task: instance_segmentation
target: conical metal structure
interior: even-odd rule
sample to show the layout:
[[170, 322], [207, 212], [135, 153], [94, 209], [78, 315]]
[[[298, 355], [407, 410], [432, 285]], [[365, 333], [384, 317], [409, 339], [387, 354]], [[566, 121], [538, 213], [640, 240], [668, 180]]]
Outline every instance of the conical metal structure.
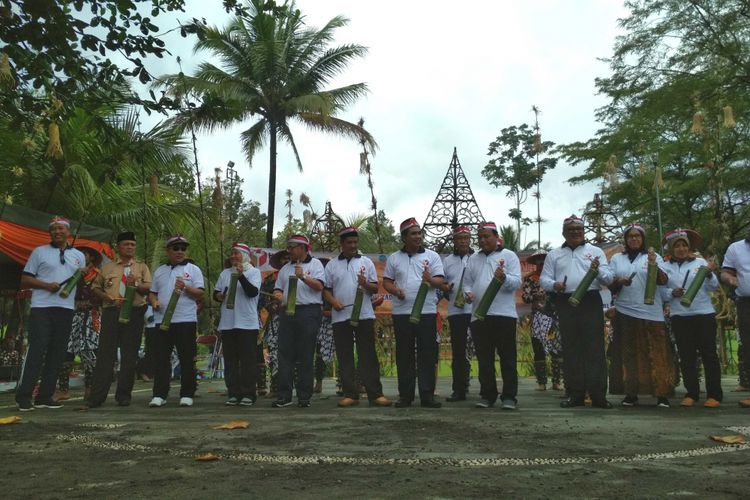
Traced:
[[461, 224], [472, 228], [472, 237], [475, 241], [476, 228], [484, 219], [458, 158], [455, 146], [452, 159], [439, 191], [427, 216], [422, 226], [424, 231], [424, 245], [438, 252], [442, 252], [445, 248], [450, 246], [452, 230]]
[[331, 203], [327, 200], [324, 213], [314, 223], [310, 236], [311, 243], [314, 250], [331, 252], [336, 251], [339, 247], [339, 240], [338, 235], [340, 231], [344, 226], [343, 220], [336, 214], [332, 211]]

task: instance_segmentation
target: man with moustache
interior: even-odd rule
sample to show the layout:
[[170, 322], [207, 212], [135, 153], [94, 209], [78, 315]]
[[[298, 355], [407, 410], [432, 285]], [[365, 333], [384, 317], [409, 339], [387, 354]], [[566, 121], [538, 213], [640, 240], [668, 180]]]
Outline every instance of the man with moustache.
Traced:
[[[117, 360], [117, 352], [120, 351], [120, 368], [117, 378], [117, 387], [114, 398], [119, 406], [129, 406], [134, 382], [136, 365], [144, 324], [146, 307], [146, 298], [151, 286], [151, 273], [146, 264], [135, 258], [136, 246], [136, 236], [131, 230], [118, 234], [116, 243], [118, 255], [116, 259], [104, 265], [101, 272], [94, 281], [92, 288], [94, 295], [102, 301], [102, 320], [96, 366], [93, 375], [92, 387], [88, 402], [89, 409], [99, 407], [105, 402], [112, 382], [114, 366]], [[136, 288], [129, 323], [120, 323], [119, 318], [128, 285]]]
[[[86, 261], [83, 253], [69, 245], [70, 223], [67, 219], [56, 216], [49, 223], [48, 228], [51, 239], [51, 243], [37, 247], [33, 250], [23, 270], [20, 285], [20, 289], [32, 289], [28, 347], [15, 397], [19, 410], [23, 412], [31, 411], [37, 408], [61, 408], [63, 405], [53, 399], [55, 385], [65, 357], [74, 315], [76, 288], [65, 299], [59, 295], [62, 286], [80, 269], [84, 268]], [[32, 393], [41, 372], [41, 380], [36, 398], [32, 405]]]
[[[441, 403], [433, 399], [436, 381], [436, 368], [439, 352], [436, 337], [437, 289], [444, 284], [444, 272], [442, 262], [438, 254], [423, 247], [421, 229], [415, 218], [408, 218], [400, 224], [401, 238], [404, 244], [403, 248], [388, 257], [384, 273], [384, 289], [392, 295], [392, 316], [396, 340], [396, 356], [399, 398], [395, 405], [398, 409], [412, 406], [415, 395], [415, 386], [418, 373], [420, 405], [425, 408], [441, 408]], [[424, 282], [429, 286], [427, 297], [424, 303], [419, 320], [416, 324], [410, 322], [410, 317], [420, 286]]]

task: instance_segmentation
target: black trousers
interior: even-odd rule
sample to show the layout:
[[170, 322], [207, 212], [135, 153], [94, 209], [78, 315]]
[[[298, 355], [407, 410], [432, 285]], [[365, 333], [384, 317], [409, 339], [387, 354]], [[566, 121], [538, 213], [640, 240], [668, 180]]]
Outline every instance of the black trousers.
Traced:
[[74, 310], [60, 307], [36, 307], [31, 309], [30, 316], [28, 347], [25, 358], [19, 383], [15, 395], [15, 400], [19, 403], [31, 402], [33, 390], [41, 373], [41, 378], [37, 400], [42, 401], [51, 398], [54, 392], [59, 372], [63, 364], [72, 327]]
[[468, 392], [468, 388], [470, 373], [470, 362], [467, 358], [467, 347], [468, 329], [471, 318], [471, 314], [458, 314], [449, 316], [448, 317], [451, 335], [452, 361], [451, 367], [452, 373], [452, 392], [463, 396]]
[[112, 383], [113, 369], [117, 359], [117, 351], [120, 350], [120, 367], [117, 378], [117, 385], [115, 395], [117, 401], [130, 401], [135, 378], [136, 365], [140, 346], [144, 322], [145, 305], [132, 308], [131, 318], [129, 324], [122, 324], [118, 322], [120, 309], [116, 307], [104, 308], [102, 314], [102, 318], [97, 360], [94, 370], [91, 391], [89, 398], [90, 403], [101, 404], [106, 400]]
[[484, 399], [493, 402], [497, 400], [498, 394], [495, 365], [495, 352], [499, 356], [501, 373], [503, 384], [500, 399], [516, 399], [518, 388], [516, 335], [516, 318], [501, 316], [487, 316], [484, 320], [471, 322], [472, 337], [474, 341], [479, 368], [480, 396]]
[[357, 371], [354, 360], [354, 345], [356, 341], [359, 376], [367, 392], [368, 400], [372, 401], [383, 395], [380, 377], [380, 368], [375, 347], [374, 319], [360, 320], [356, 328], [351, 325], [348, 320], [333, 324], [333, 333], [339, 367], [339, 373], [345, 398], [359, 399], [359, 393]]
[[672, 330], [675, 335], [680, 361], [680, 367], [685, 387], [687, 391], [686, 396], [699, 400], [699, 382], [697, 353], [699, 353], [703, 364], [706, 382], [707, 397], [722, 401], [723, 393], [721, 386], [721, 370], [716, 343], [717, 326], [714, 313], [704, 315], [682, 316], [671, 316], [671, 322]]
[[534, 367], [537, 384], [542, 385], [547, 385], [546, 362], [546, 353], [542, 341], [532, 336], [531, 341], [534, 357]]
[[317, 304], [298, 306], [294, 316], [287, 316], [284, 312], [280, 317], [278, 340], [278, 395], [280, 399], [287, 399], [291, 400], [295, 381], [294, 373], [297, 368], [296, 392], [299, 401], [308, 401], [312, 398], [314, 381], [314, 361], [317, 335], [320, 329], [322, 314], [321, 306]]
[[152, 379], [154, 378], [154, 340], [157, 334], [158, 330], [156, 327], [148, 327], [144, 329], [144, 352], [142, 373]]
[[423, 402], [433, 400], [436, 381], [436, 375], [435, 371], [439, 354], [436, 329], [436, 314], [423, 314], [418, 324], [409, 323], [410, 314], [392, 315], [396, 341], [396, 357], [399, 398], [404, 401], [413, 401], [415, 397], [415, 389], [418, 376], [419, 397]]
[[157, 327], [154, 337], [154, 377], [153, 396], [166, 399], [170, 391], [171, 368], [170, 362], [172, 350], [176, 346], [180, 365], [181, 384], [180, 397], [193, 397], [197, 387], [196, 380], [195, 357], [197, 353], [196, 338], [196, 329], [197, 325], [194, 321], [185, 323], [171, 323], [168, 331], [163, 331]]
[[741, 297], [736, 300], [737, 320], [737, 324], [743, 351], [743, 365], [740, 370], [744, 369], [744, 373], [750, 374], [750, 297]]
[[221, 330], [222, 345], [225, 368], [225, 381], [228, 392], [228, 397], [234, 397], [240, 399], [244, 397], [256, 399], [257, 355], [257, 342], [258, 330], [239, 329]]
[[570, 398], [580, 402], [584, 400], [587, 391], [591, 397], [593, 402], [597, 403], [605, 400], [607, 385], [607, 367], [604, 344], [604, 318], [601, 297], [598, 291], [588, 291], [576, 308], [568, 303], [569, 294], [557, 294], [556, 301], [564, 356], [563, 363], [566, 388]]

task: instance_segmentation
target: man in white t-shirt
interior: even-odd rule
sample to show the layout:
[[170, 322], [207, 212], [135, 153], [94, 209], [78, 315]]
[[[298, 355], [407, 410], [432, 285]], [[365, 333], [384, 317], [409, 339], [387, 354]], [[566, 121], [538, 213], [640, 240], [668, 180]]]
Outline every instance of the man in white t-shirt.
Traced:
[[[171, 370], [170, 355], [176, 346], [180, 365], [181, 384], [180, 391], [180, 406], [187, 407], [193, 406], [193, 398], [197, 387], [196, 380], [195, 357], [197, 353], [196, 341], [197, 319], [197, 301], [204, 297], [204, 279], [200, 268], [185, 258], [189, 243], [185, 237], [180, 234], [168, 237], [166, 244], [166, 251], [169, 262], [157, 268], [154, 273], [149, 298], [154, 311], [154, 319], [157, 325], [157, 333], [154, 339], [154, 376], [153, 397], [148, 406], [153, 407], [162, 407], [166, 402], [170, 387]], [[168, 326], [164, 322], [174, 290], [178, 293], [178, 299]]]
[[[737, 324], [741, 342], [745, 353], [744, 360], [745, 369], [750, 370], [750, 321], [750, 233], [747, 238], [735, 242], [730, 245], [725, 254], [721, 274], [721, 281], [735, 289], [736, 296]], [[740, 407], [750, 408], [750, 398], [739, 401]]]
[[[439, 352], [436, 331], [437, 296], [436, 289], [444, 285], [444, 272], [442, 262], [438, 254], [423, 247], [421, 228], [414, 217], [402, 222], [400, 226], [401, 238], [404, 244], [403, 248], [388, 257], [383, 277], [384, 289], [392, 295], [392, 316], [396, 340], [396, 360], [398, 375], [399, 400], [394, 405], [399, 408], [412, 406], [415, 395], [416, 380], [418, 377], [420, 405], [426, 408], [440, 408], [442, 404], [434, 399], [434, 393], [436, 381], [436, 368]], [[423, 286], [423, 282], [427, 292], [424, 297], [419, 297], [419, 291]], [[424, 304], [419, 308], [421, 300]]]
[[[77, 271], [85, 267], [86, 263], [83, 253], [69, 245], [70, 223], [67, 219], [55, 216], [49, 223], [50, 243], [38, 247], [33, 250], [23, 270], [20, 285], [21, 289], [32, 289], [31, 307], [28, 346], [19, 383], [14, 397], [20, 411], [31, 411], [35, 408], [59, 408], [63, 405], [52, 398], [59, 372], [64, 360], [71, 330], [75, 306], [76, 286], [65, 299], [59, 295], [62, 287], [75, 276]], [[32, 392], [41, 372], [41, 380], [36, 398], [32, 405]]]
[[[324, 299], [332, 306], [333, 333], [344, 397], [337, 405], [341, 407], [350, 407], [359, 403], [359, 392], [354, 361], [354, 348], [355, 340], [358, 359], [358, 371], [372, 406], [391, 406], [391, 401], [384, 397], [380, 377], [380, 368], [375, 347], [375, 335], [374, 328], [375, 314], [370, 297], [378, 291], [378, 278], [374, 263], [367, 257], [358, 253], [358, 230], [352, 226], [341, 230], [339, 234], [341, 250], [338, 258], [330, 260], [325, 268], [325, 288], [323, 292]], [[360, 311], [356, 318], [352, 315], [358, 290], [362, 289]]]
[[[279, 271], [274, 288], [274, 298], [282, 304], [278, 338], [278, 399], [272, 403], [273, 408], [291, 407], [294, 382], [294, 372], [297, 367], [298, 379], [297, 390], [298, 406], [302, 408], [310, 407], [314, 382], [314, 359], [317, 336], [320, 328], [322, 313], [322, 291], [324, 287], [324, 269], [321, 261], [311, 256], [309, 239], [303, 235], [291, 235], [287, 241], [287, 249], [290, 259]], [[288, 312], [288, 305], [291, 293], [290, 280], [292, 276], [296, 279], [295, 306], [293, 315]]]

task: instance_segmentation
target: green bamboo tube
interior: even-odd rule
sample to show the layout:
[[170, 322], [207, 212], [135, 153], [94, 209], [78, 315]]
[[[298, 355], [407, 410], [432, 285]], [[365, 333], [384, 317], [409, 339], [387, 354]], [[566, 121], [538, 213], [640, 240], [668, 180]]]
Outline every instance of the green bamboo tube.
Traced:
[[168, 331], [170, 327], [172, 318], [181, 294], [181, 292], [175, 288], [172, 293], [161, 323], [160, 326], [160, 330]]
[[230, 282], [229, 289], [226, 301], [226, 309], [234, 309], [235, 305], [236, 293], [237, 289], [237, 285], [239, 277], [239, 273], [233, 272], [230, 277]]
[[136, 286], [127, 286], [124, 299], [119, 312], [118, 322], [122, 324], [127, 324], [130, 322], [133, 303], [136, 291]]
[[291, 316], [295, 315], [296, 309], [296, 299], [298, 279], [296, 276], [289, 276], [288, 292], [287, 296], [286, 315]]
[[356, 291], [352, 312], [350, 318], [350, 323], [352, 327], [357, 327], [359, 322], [361, 311], [363, 303], [364, 293], [362, 287], [358, 287]]
[[429, 284], [423, 280], [420, 285], [412, 310], [409, 320], [411, 324], [418, 324], [421, 319], [422, 309], [423, 309], [429, 287]]
[[73, 291], [77, 286], [83, 276], [83, 271], [79, 268], [67, 281], [61, 290], [60, 289], [59, 296], [62, 298], [67, 298]]
[[454, 300], [454, 306], [458, 308], [462, 308], [466, 305], [465, 298], [465, 294], [463, 288], [463, 281], [465, 272], [465, 268], [464, 268], [459, 282], [457, 291], [456, 292], [456, 296]]
[[656, 281], [658, 268], [656, 263], [648, 262], [647, 272], [646, 285], [644, 293], [644, 304], [649, 305], [654, 304], [656, 289], [657, 285]]
[[578, 286], [574, 292], [568, 300], [569, 304], [575, 307], [579, 305], [581, 300], [588, 290], [591, 284], [598, 275], [598, 269], [589, 268], [589, 269]]
[[684, 294], [680, 301], [681, 304], [686, 307], [691, 307], [693, 301], [704, 281], [710, 271], [707, 266], [700, 266], [695, 276], [687, 290]]
[[481, 298], [474, 313], [475, 318], [480, 321], [484, 320], [491, 305], [505, 280], [504, 278], [501, 280], [494, 276]]

